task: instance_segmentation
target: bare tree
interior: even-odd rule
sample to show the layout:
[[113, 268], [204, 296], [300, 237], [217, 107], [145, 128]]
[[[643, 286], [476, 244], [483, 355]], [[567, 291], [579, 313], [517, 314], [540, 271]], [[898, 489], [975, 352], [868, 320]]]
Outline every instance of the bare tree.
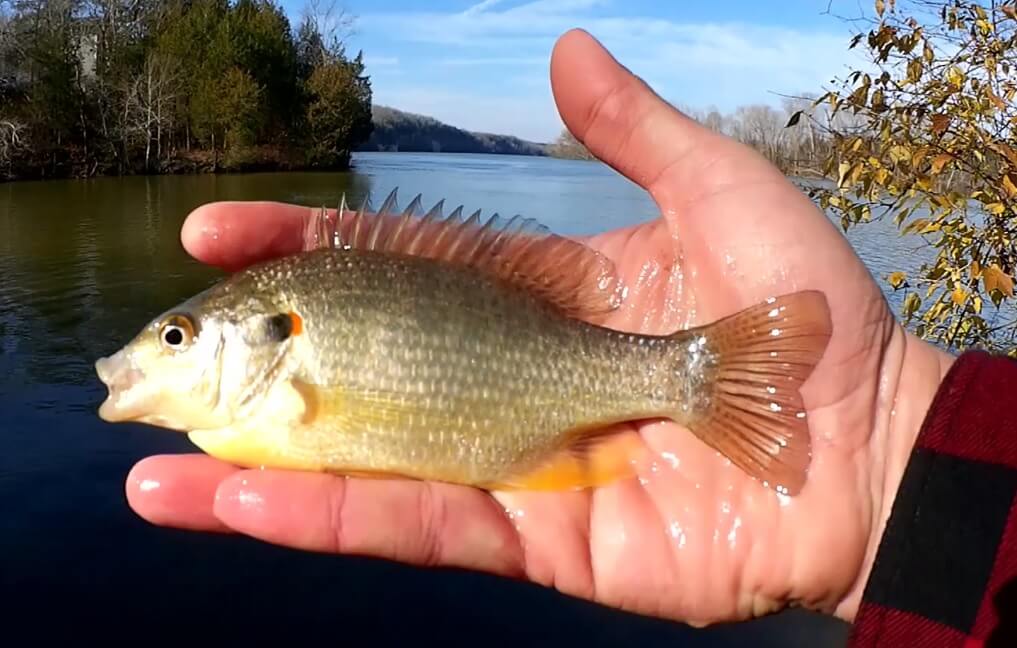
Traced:
[[0, 168], [9, 168], [13, 161], [14, 156], [17, 152], [27, 150], [27, 143], [25, 140], [25, 134], [27, 130], [24, 124], [18, 121], [11, 119], [5, 119], [0, 116]]
[[153, 139], [156, 146], [156, 159], [162, 159], [162, 150], [163, 132], [169, 130], [173, 123], [173, 110], [179, 89], [180, 79], [177, 66], [171, 60], [152, 53], [147, 56], [141, 72], [132, 79], [126, 97], [124, 112], [130, 130], [135, 136], [143, 138], [145, 143], [145, 168], [150, 170]]
[[551, 156], [570, 159], [591, 160], [597, 159], [592, 154], [567, 128], [563, 128], [561, 133], [554, 143], [548, 146], [548, 152]]
[[317, 64], [321, 63], [342, 50], [345, 44], [356, 32], [354, 25], [357, 17], [338, 4], [337, 0], [308, 0], [302, 11], [302, 26], [308, 29], [319, 37], [317, 44], [319, 51], [312, 53]]
[[761, 104], [739, 107], [735, 112], [734, 133], [735, 138], [754, 147], [770, 159], [783, 166], [784, 159], [786, 134], [784, 127], [786, 120], [781, 113], [769, 105]]

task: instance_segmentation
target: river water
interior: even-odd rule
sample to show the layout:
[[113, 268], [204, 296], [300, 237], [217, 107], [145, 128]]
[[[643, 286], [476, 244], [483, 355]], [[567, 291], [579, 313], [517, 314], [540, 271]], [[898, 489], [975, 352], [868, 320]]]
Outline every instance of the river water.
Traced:
[[[412, 643], [506, 645], [567, 645], [806, 646], [843, 644], [843, 624], [805, 613], [791, 613], [760, 621], [702, 631], [584, 604], [544, 589], [471, 573], [420, 570], [380, 561], [302, 554], [240, 537], [196, 534], [152, 527], [132, 514], [123, 498], [123, 480], [133, 463], [153, 453], [194, 451], [184, 437], [139, 426], [103, 424], [95, 412], [105, 393], [91, 365], [135, 333], [152, 315], [207, 285], [218, 273], [188, 258], [179, 244], [179, 227], [190, 209], [212, 200], [277, 200], [313, 205], [334, 204], [341, 191], [359, 202], [369, 191], [376, 206], [397, 185], [403, 202], [420, 191], [428, 206], [442, 197], [454, 205], [533, 217], [564, 234], [587, 234], [656, 217], [655, 206], [639, 188], [600, 164], [528, 156], [358, 154], [354, 172], [127, 178], [0, 184], [0, 602], [0, 617], [8, 628], [30, 622], [35, 633], [66, 623], [84, 633], [85, 624], [101, 623], [107, 636], [125, 635], [132, 624], [178, 629], [209, 623], [225, 627], [236, 642], [280, 631], [294, 638], [330, 639], [330, 645]], [[914, 245], [898, 238], [890, 225], [877, 223], [854, 232], [851, 241], [875, 274], [915, 267]]]

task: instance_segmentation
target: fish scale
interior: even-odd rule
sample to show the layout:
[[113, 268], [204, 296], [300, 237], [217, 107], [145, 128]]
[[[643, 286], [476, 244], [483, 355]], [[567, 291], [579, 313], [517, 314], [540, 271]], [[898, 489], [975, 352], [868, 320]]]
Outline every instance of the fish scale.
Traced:
[[[293, 445], [324, 449], [331, 466], [372, 464], [382, 471], [404, 471], [421, 462], [445, 463], [451, 449], [473, 446], [486, 448], [473, 467], [476, 476], [542, 455], [559, 444], [556, 431], [643, 417], [662, 408], [649, 386], [647, 367], [666, 361], [661, 345], [638, 344], [632, 336], [561, 317], [525, 292], [507, 288], [493, 292], [489, 284], [468, 273], [408, 260], [394, 262], [384, 257], [352, 251], [330, 250], [309, 253], [322, 259], [285, 259], [250, 276], [251, 287], [237, 286], [233, 294], [255, 294], [259, 303], [282, 295], [275, 310], [295, 309], [306, 323], [293, 374], [315, 385], [327, 385], [342, 393], [365, 392], [376, 395], [401, 415], [383, 423], [360, 420], [355, 411], [347, 412], [348, 431], [332, 421], [294, 430]], [[438, 381], [422, 391], [415, 376], [422, 374]], [[211, 309], [233, 310], [233, 304], [209, 302]], [[346, 443], [346, 433], [358, 435], [361, 443]], [[436, 427], [441, 429], [443, 441], [431, 443]]]
[[461, 207], [445, 218], [438, 205], [424, 216], [396, 211], [393, 193], [378, 214], [340, 209], [335, 217], [323, 212], [305, 226], [309, 249], [245, 268], [157, 317], [118, 353], [95, 364], [110, 393], [99, 412], [106, 421], [134, 420], [183, 431], [206, 453], [240, 465], [430, 479], [493, 489], [555, 490], [594, 487], [632, 476], [647, 447], [633, 430], [612, 424], [664, 417], [679, 423], [750, 476], [783, 494], [796, 494], [804, 486], [812, 446], [800, 388], [824, 353], [832, 328], [825, 296], [815, 290], [776, 296], [717, 321], [666, 335], [652, 336], [614, 330], [590, 321], [613, 311], [628, 292], [610, 260], [581, 243], [555, 235], [528, 220], [461, 218]]

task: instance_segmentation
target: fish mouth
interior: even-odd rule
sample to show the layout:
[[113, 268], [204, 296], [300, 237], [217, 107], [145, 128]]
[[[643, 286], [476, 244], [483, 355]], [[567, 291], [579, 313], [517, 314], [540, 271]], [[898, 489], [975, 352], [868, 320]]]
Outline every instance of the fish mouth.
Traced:
[[120, 422], [137, 420], [144, 415], [139, 399], [131, 396], [144, 379], [144, 373], [132, 363], [123, 350], [110, 356], [101, 358], [94, 365], [97, 375], [107, 388], [109, 394], [97, 411], [100, 418], [108, 422]]

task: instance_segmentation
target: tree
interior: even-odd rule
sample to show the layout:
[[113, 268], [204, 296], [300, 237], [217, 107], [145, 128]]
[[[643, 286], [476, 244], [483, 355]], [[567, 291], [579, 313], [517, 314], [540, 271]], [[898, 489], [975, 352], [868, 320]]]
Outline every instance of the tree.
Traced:
[[203, 140], [207, 140], [214, 153], [232, 146], [243, 146], [251, 143], [259, 128], [262, 115], [261, 107], [263, 91], [248, 72], [237, 67], [230, 67], [219, 79], [205, 79], [197, 89], [194, 98], [195, 122], [196, 132]]
[[372, 128], [371, 113], [371, 90], [369, 81], [363, 74], [362, 52], [351, 62], [339, 56], [329, 56], [314, 68], [306, 85], [309, 96], [306, 117], [311, 162], [316, 165], [344, 165], [348, 163], [353, 147], [370, 137]]
[[309, 0], [303, 10], [297, 40], [297, 57], [301, 68], [305, 73], [300, 77], [307, 79], [315, 66], [325, 62], [328, 58], [342, 56], [344, 51], [344, 43], [353, 33], [354, 16], [342, 8], [337, 6], [334, 0]]
[[227, 15], [227, 21], [219, 27], [220, 62], [223, 67], [244, 70], [259, 89], [261, 101], [257, 123], [265, 130], [252, 134], [262, 141], [270, 139], [272, 134], [284, 132], [290, 125], [297, 107], [296, 53], [289, 22], [280, 7], [266, 0], [237, 0]]
[[152, 167], [152, 142], [156, 144], [156, 159], [161, 158], [163, 133], [171, 128], [174, 122], [175, 101], [181, 81], [177, 73], [176, 62], [163, 57], [156, 53], [150, 53], [146, 58], [143, 69], [132, 80], [126, 98], [127, 106], [126, 113], [132, 133], [144, 141], [144, 168], [149, 171]]
[[25, 140], [26, 129], [24, 123], [0, 116], [0, 175], [8, 175], [14, 162], [15, 157], [24, 150], [28, 148], [28, 144]]
[[563, 128], [559, 136], [552, 144], [548, 146], [548, 152], [551, 156], [569, 159], [588, 160], [594, 160], [596, 159], [584, 145], [576, 139], [574, 135], [566, 128]]
[[1017, 250], [1017, 144], [1012, 124], [1017, 123], [1017, 66], [1017, 12], [1012, 4], [987, 7], [968, 0], [916, 0], [886, 4], [880, 0], [875, 3], [876, 16], [867, 32], [855, 34], [850, 46], [864, 46], [872, 70], [853, 70], [835, 89], [816, 100], [836, 114], [854, 115], [854, 125], [831, 121], [828, 128], [832, 143], [824, 168], [837, 185], [814, 189], [813, 196], [840, 218], [844, 230], [872, 219], [874, 213], [891, 215], [902, 233], [917, 235], [936, 251], [934, 261], [922, 265], [916, 277], [897, 271], [884, 278], [894, 290], [906, 291], [902, 315], [918, 334], [951, 348], [1013, 346], [1017, 328], [1012, 309]]

